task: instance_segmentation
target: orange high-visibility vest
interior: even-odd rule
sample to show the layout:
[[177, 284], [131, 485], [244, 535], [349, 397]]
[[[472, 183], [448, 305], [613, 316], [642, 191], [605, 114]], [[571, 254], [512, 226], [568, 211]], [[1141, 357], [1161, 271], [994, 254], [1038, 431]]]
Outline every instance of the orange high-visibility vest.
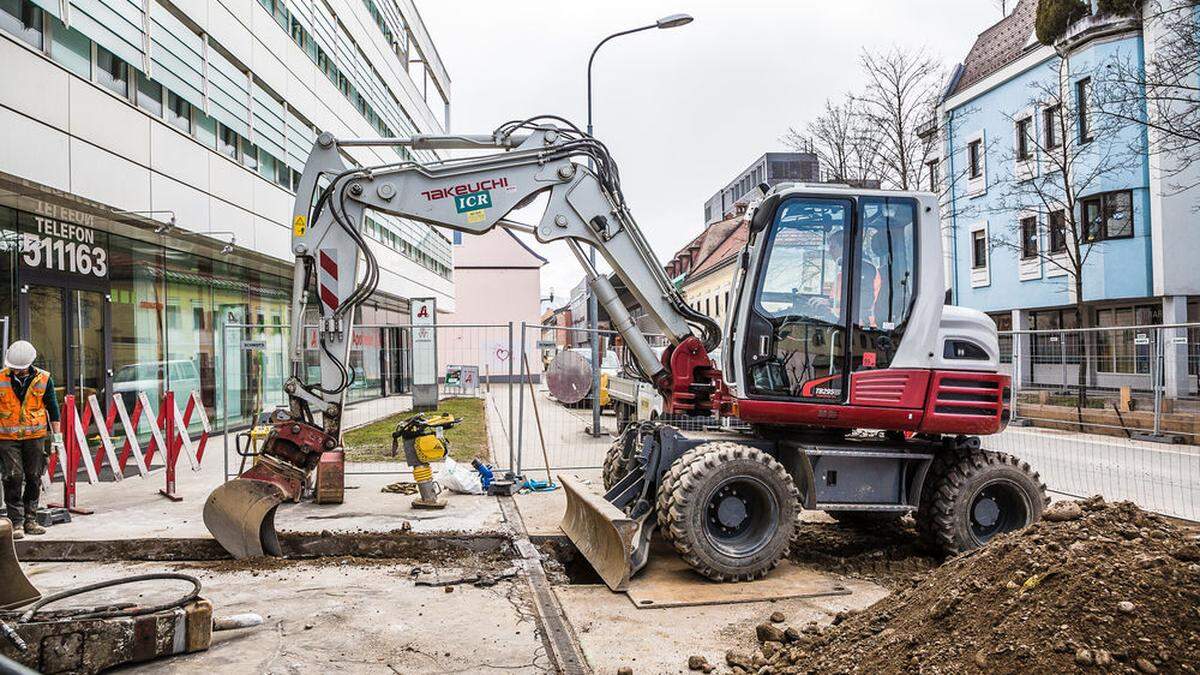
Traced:
[[24, 401], [18, 399], [13, 388], [10, 369], [5, 368], [0, 371], [0, 440], [20, 440], [44, 438], [48, 433], [48, 418], [43, 399], [50, 377], [48, 372], [34, 367], [35, 372], [25, 394]]

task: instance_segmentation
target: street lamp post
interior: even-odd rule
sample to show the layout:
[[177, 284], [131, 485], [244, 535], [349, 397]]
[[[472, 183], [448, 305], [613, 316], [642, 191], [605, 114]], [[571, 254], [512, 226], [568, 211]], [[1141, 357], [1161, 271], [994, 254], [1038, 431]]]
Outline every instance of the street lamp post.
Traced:
[[[588, 306], [592, 372], [592, 423], [590, 431], [592, 436], [600, 436], [600, 384], [601, 380], [598, 326], [598, 304], [596, 296], [589, 283], [588, 288]], [[655, 23], [614, 33], [601, 40], [592, 51], [588, 61], [587, 72], [587, 135], [593, 136], [592, 110], [593, 106], [592, 85], [592, 66], [597, 53], [603, 45], [614, 38], [651, 29], [667, 29], [685, 25], [693, 21], [693, 17], [687, 14], [673, 14], [658, 19]], [[591, 246], [590, 257], [592, 268], [596, 269], [596, 248]], [[589, 156], [588, 165], [591, 169], [593, 164]]]

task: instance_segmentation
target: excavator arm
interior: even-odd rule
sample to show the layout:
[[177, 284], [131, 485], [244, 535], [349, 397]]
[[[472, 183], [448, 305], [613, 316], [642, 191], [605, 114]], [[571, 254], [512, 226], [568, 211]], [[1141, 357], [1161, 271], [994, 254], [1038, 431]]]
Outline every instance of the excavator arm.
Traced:
[[[237, 557], [280, 553], [273, 522], [276, 507], [284, 501], [299, 499], [312, 471], [316, 470], [316, 501], [341, 501], [341, 427], [344, 396], [354, 377], [348, 365], [355, 310], [374, 292], [380, 268], [364, 237], [365, 212], [372, 210], [476, 235], [500, 226], [532, 235], [542, 243], [564, 240], [580, 262], [591, 287], [633, 356], [634, 366], [661, 390], [670, 413], [706, 414], [718, 404], [722, 377], [707, 355], [720, 344], [720, 328], [715, 321], [689, 307], [670, 282], [632, 216], [621, 190], [618, 170], [605, 145], [572, 126], [560, 127], [542, 118], [505, 124], [489, 135], [421, 135], [405, 138], [339, 140], [325, 132], [317, 139], [301, 177], [292, 224], [292, 251], [296, 255], [291, 320], [291, 373], [285, 385], [290, 407], [274, 412], [273, 428], [254, 467], [213, 492], [205, 506], [204, 521], [219, 542]], [[672, 345], [660, 360], [624, 306], [609, 280], [590, 264], [583, 247], [595, 247]], [[409, 161], [366, 167], [347, 161], [351, 148], [368, 146], [408, 147], [417, 150], [494, 150], [488, 154], [424, 163]], [[536, 226], [509, 220], [511, 211], [527, 205], [546, 194], [546, 210]], [[320, 354], [320, 382], [305, 382], [304, 351], [315, 346]], [[306, 310], [311, 301], [317, 307], [315, 314]]]

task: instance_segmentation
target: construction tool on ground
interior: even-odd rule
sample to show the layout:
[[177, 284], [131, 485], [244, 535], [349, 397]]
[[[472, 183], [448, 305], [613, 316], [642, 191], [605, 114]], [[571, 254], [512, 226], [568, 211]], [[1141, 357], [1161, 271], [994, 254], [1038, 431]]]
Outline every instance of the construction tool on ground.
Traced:
[[[255, 627], [263, 622], [258, 614], [242, 614], [214, 619], [212, 603], [200, 596], [201, 584], [194, 576], [171, 572], [141, 574], [79, 586], [43, 597], [25, 578], [13, 555], [11, 568], [4, 562], [0, 589], [0, 672], [6, 672], [4, 658], [40, 673], [67, 673], [82, 675], [101, 672], [123, 665], [209, 649], [214, 631]], [[134, 584], [161, 583], [185, 583], [190, 589], [172, 600], [152, 605], [128, 601], [90, 607], [48, 608], [69, 598]], [[0, 549], [12, 551], [11, 528], [5, 528], [6, 520], [0, 520]], [[141, 593], [127, 597], [140, 600], [145, 597], [146, 588]], [[11, 584], [16, 584], [24, 589], [14, 593]]]
[[[828, 184], [778, 184], [745, 214], [748, 240], [738, 259], [722, 325], [689, 304], [668, 278], [626, 204], [616, 163], [604, 144], [559, 117], [545, 116], [506, 123], [489, 134], [341, 140], [325, 132], [318, 137], [301, 176], [293, 219], [292, 375], [284, 385], [291, 405], [278, 416], [259, 465], [212, 493], [204, 522], [235, 556], [272, 549], [274, 505], [296, 496], [308, 475], [339, 467], [341, 404], [354, 376], [348, 364], [355, 309], [374, 291], [380, 270], [362, 231], [367, 209], [476, 235], [501, 226], [544, 243], [563, 241], [581, 263], [590, 286], [626, 345], [628, 368], [656, 387], [664, 400], [660, 420], [628, 426], [604, 459], [605, 495], [593, 494], [570, 476], [559, 476], [569, 498], [562, 528], [610, 587], [620, 590], [646, 561], [651, 537], [658, 531], [696, 572], [715, 580], [751, 580], [767, 574], [787, 553], [800, 509], [823, 509], [842, 522], [871, 525], [914, 512], [921, 532], [949, 551], [969, 549], [1038, 518], [1047, 500], [1042, 483], [1028, 464], [1006, 454], [983, 450], [979, 436], [998, 433], [1009, 421], [1010, 378], [1000, 371], [996, 326], [981, 312], [946, 304], [938, 197], [930, 193], [868, 190]], [[363, 166], [347, 162], [359, 148], [497, 151], [436, 161]], [[605, 276], [588, 261], [588, 245], [611, 267], [669, 347], [658, 356]], [[321, 381], [306, 383], [304, 307], [311, 294], [318, 302]], [[544, 196], [545, 210], [536, 224], [520, 223], [508, 214]], [[882, 430], [884, 438], [848, 433], [858, 429]], [[711, 357], [719, 347], [723, 369]], [[732, 415], [737, 425], [715, 423]], [[663, 174], [679, 170], [664, 162]]]
[[449, 443], [444, 434], [446, 430], [458, 425], [463, 420], [448, 413], [432, 412], [417, 414], [398, 423], [392, 435], [392, 454], [396, 454], [398, 445], [402, 444], [406, 461], [412, 469], [419, 494], [411, 503], [413, 508], [428, 509], [440, 509], [446, 507], [446, 500], [439, 497], [442, 488], [433, 479], [431, 463], [443, 460], [449, 454]]
[[10, 520], [0, 517], [0, 610], [21, 606], [38, 599], [40, 594], [25, 575], [19, 564], [16, 554], [13, 537], [13, 526]]

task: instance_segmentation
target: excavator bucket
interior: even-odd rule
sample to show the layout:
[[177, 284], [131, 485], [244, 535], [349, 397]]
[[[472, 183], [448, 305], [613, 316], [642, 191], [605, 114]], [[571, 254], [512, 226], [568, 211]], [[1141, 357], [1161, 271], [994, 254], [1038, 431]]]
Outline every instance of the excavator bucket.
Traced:
[[40, 598], [40, 593], [30, 582], [21, 569], [16, 555], [13, 537], [13, 526], [7, 518], [0, 518], [0, 610], [16, 608], [34, 601]]
[[640, 525], [600, 495], [589, 490], [575, 478], [559, 474], [558, 478], [565, 491], [567, 502], [566, 511], [559, 526], [584, 556], [609, 588], [614, 591], [626, 591], [631, 576], [638, 566], [635, 560]]
[[263, 555], [281, 556], [282, 552], [276, 532], [274, 520], [277, 507], [288, 498], [284, 490], [275, 483], [247, 478], [238, 478], [222, 484], [210, 494], [204, 506], [203, 521], [216, 540], [232, 555], [238, 559]]

